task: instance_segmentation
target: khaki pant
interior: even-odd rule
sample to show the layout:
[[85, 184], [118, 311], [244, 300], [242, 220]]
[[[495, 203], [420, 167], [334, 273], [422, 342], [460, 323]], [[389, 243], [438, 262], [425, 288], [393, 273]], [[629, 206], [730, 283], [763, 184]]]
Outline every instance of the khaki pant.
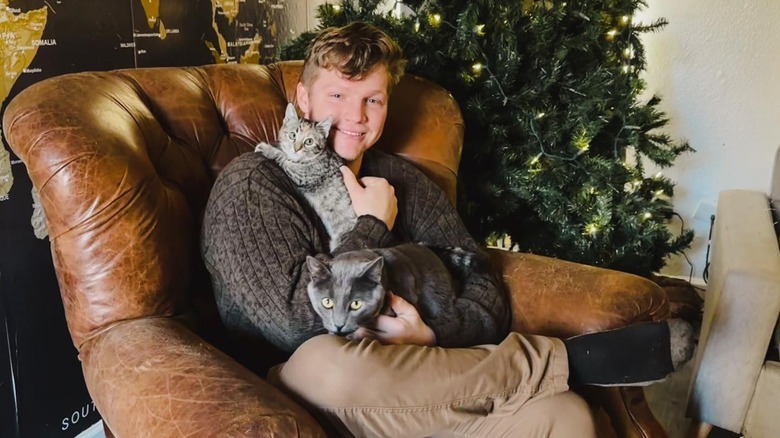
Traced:
[[551, 437], [582, 438], [595, 437], [594, 424], [587, 404], [568, 389], [568, 364], [565, 348], [560, 340], [537, 336], [523, 336], [513, 332], [500, 344], [458, 349], [404, 345], [382, 345], [375, 341], [351, 342], [335, 336], [324, 335], [313, 338], [302, 345], [287, 362], [271, 370], [268, 380], [326, 417], [343, 432], [359, 437]]

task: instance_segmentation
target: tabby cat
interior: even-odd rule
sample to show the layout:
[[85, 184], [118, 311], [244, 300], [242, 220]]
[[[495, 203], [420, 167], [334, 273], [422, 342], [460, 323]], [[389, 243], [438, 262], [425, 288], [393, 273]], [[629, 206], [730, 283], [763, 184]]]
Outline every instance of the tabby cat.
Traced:
[[278, 138], [278, 148], [263, 142], [257, 145], [255, 151], [278, 163], [323, 222], [329, 237], [329, 246], [331, 251], [338, 247], [344, 233], [353, 229], [357, 220], [339, 168], [344, 164], [342, 158], [326, 145], [332, 121], [330, 117], [320, 122], [314, 122], [298, 116], [294, 107], [290, 102], [287, 107]]

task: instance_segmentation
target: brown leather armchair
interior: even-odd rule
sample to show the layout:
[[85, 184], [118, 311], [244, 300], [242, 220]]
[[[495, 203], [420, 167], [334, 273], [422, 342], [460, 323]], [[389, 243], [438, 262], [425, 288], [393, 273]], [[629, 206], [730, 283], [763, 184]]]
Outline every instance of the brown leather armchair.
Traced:
[[[207, 275], [199, 256], [198, 241], [202, 213], [215, 176], [234, 156], [251, 151], [258, 141], [274, 141], [287, 101], [292, 101], [301, 66], [297, 61], [266, 66], [220, 65], [191, 68], [167, 68], [81, 73], [53, 78], [24, 89], [8, 106], [2, 123], [11, 148], [25, 163], [47, 216], [52, 253], [70, 332], [82, 363], [87, 386], [106, 425], [116, 436], [324, 436], [321, 428], [306, 411], [216, 347], [222, 339]], [[663, 291], [648, 279], [537, 256], [495, 250], [491, 254], [512, 296], [514, 330], [562, 337], [668, 317], [668, 305]], [[426, 80], [409, 76], [395, 89], [381, 148], [411, 160], [444, 188], [453, 201], [463, 136], [463, 124], [457, 105], [447, 92]], [[640, 388], [584, 388], [603, 437], [660, 437], [666, 434], [650, 412]]]

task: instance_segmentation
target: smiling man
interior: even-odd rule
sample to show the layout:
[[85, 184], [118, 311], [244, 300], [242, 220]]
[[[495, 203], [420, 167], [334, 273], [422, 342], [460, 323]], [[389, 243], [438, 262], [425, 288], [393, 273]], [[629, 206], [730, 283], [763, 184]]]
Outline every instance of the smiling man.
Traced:
[[[244, 352], [268, 343], [290, 355], [287, 362], [270, 370], [269, 380], [328, 417], [339, 430], [355, 436], [594, 437], [595, 433], [590, 411], [584, 401], [569, 390], [570, 369], [582, 384], [595, 377], [610, 384], [613, 375], [623, 379], [628, 370], [649, 362], [644, 346], [652, 340], [662, 365], [631, 374], [637, 381], [661, 378], [671, 371], [669, 326], [659, 323], [567, 340], [509, 333], [510, 314], [506, 296], [490, 267], [481, 267], [465, 277], [453, 299], [458, 318], [425, 324], [415, 308], [396, 295], [390, 302], [396, 316], [379, 315], [368, 328], [361, 328], [350, 340], [323, 334], [322, 323], [310, 303], [306, 289], [310, 277], [305, 257], [328, 252], [327, 238], [319, 219], [277, 165], [258, 154], [243, 154], [228, 165], [216, 180], [204, 216], [202, 247], [223, 323]], [[378, 28], [359, 22], [343, 27], [323, 29], [310, 46], [296, 95], [296, 104], [307, 118], [317, 121], [333, 116], [330, 140], [333, 148], [348, 164], [341, 171], [358, 219], [354, 229], [344, 235], [333, 255], [356, 249], [387, 247], [410, 241], [483, 253], [483, 249], [470, 236], [444, 192], [408, 161], [371, 149], [382, 134], [392, 90], [403, 74], [405, 61], [397, 44]], [[611, 365], [611, 345], [637, 344], [639, 352], [630, 351], [633, 362]], [[591, 356], [603, 358], [595, 364]]]

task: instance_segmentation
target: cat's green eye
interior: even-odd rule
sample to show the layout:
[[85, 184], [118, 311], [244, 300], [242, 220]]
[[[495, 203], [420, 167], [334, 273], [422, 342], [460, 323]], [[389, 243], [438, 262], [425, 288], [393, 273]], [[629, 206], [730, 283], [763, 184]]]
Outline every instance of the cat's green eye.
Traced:
[[326, 309], [330, 309], [334, 307], [334, 304], [331, 298], [326, 297], [324, 298], [323, 298], [321, 302], [322, 306]]
[[304, 141], [304, 145], [306, 146], [310, 146], [314, 145], [314, 139], [312, 138], [308, 138]]
[[350, 303], [350, 309], [353, 310], [357, 310], [361, 308], [363, 304], [363, 302], [359, 300], [355, 300]]

